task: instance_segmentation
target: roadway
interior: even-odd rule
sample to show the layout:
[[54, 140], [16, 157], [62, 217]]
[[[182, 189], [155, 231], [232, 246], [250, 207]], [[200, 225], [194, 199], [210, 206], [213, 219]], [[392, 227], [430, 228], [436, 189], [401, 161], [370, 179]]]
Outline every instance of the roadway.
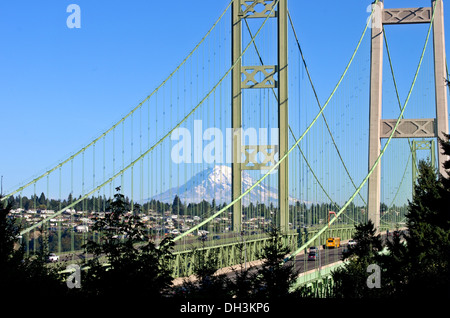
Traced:
[[315, 254], [319, 256], [314, 260], [308, 260], [308, 253], [301, 253], [295, 257], [294, 269], [300, 273], [303, 273], [314, 269], [318, 269], [329, 264], [337, 262], [342, 260], [342, 256], [344, 249], [348, 247], [345, 243], [338, 248], [333, 248], [325, 249], [320, 246], [319, 252]]
[[[317, 247], [319, 250], [319, 257], [314, 260], [308, 260], [309, 247], [306, 254], [302, 252], [296, 256], [294, 266], [294, 270], [301, 274], [308, 271], [312, 270], [317, 269], [326, 265], [334, 263], [342, 260], [343, 251], [347, 248], [347, 244], [343, 244], [338, 248], [323, 249], [323, 247]], [[232, 276], [233, 268], [236, 270], [239, 270], [239, 265], [235, 265], [235, 266], [219, 269], [218, 273], [222, 274], [226, 274], [231, 277]], [[252, 271], [256, 270], [258, 266], [260, 266], [262, 262], [260, 261], [255, 261], [244, 264], [243, 268], [251, 268], [251, 272]], [[176, 279], [174, 283], [176, 285], [181, 283], [183, 279]], [[286, 264], [292, 265], [291, 261]]]
[[[298, 254], [295, 258], [294, 268], [299, 274], [328, 265], [334, 263], [338, 262], [342, 260], [343, 251], [347, 248], [347, 241], [341, 241], [341, 246], [338, 248], [323, 248], [323, 246], [317, 246], [319, 251], [318, 256], [315, 260], [308, 260], [308, 254], [311, 248], [308, 248], [306, 253], [302, 252]], [[87, 259], [92, 257], [92, 255], [85, 255], [82, 253], [72, 255], [66, 255], [67, 259], [63, 256], [61, 260], [64, 261], [79, 259]], [[262, 261], [255, 261], [247, 263], [247, 267], [252, 267], [260, 265]], [[227, 267], [219, 270], [219, 272], [225, 273], [231, 271], [231, 267]], [[192, 243], [195, 242], [199, 242], [199, 237], [192, 237], [188, 240]], [[386, 234], [381, 234], [382, 240], [386, 240]], [[239, 265], [231, 266], [237, 268]], [[293, 264], [290, 261], [289, 264]]]
[[[308, 260], [308, 253], [303, 253], [303, 252], [296, 256], [295, 261], [295, 269], [301, 273], [309, 271], [309, 270], [318, 269], [319, 267], [334, 263], [342, 260], [343, 251], [349, 247], [347, 245], [348, 241], [341, 241], [341, 246], [338, 248], [324, 249], [322, 245], [319, 249], [319, 253], [320, 257], [315, 260]], [[384, 243], [388, 239], [392, 239], [393, 230], [388, 237], [385, 233], [380, 233], [381, 238]]]

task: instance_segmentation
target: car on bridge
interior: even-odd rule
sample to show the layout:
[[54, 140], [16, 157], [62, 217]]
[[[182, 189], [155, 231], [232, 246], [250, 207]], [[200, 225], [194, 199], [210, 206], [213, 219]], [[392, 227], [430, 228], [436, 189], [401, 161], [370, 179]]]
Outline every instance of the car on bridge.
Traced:
[[308, 261], [312, 260], [316, 260], [317, 258], [317, 253], [315, 252], [309, 252], [308, 257]]
[[48, 262], [57, 262], [59, 260], [59, 256], [54, 253], [50, 253], [48, 257]]
[[350, 241], [349, 239], [348, 246], [351, 247], [352, 245], [352, 247], [356, 245], [356, 241], [352, 239]]

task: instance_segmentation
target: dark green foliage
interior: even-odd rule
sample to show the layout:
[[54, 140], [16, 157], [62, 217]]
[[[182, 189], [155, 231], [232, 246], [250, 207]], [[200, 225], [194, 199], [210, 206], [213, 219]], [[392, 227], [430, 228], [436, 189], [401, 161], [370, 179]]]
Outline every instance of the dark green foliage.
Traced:
[[353, 247], [349, 247], [348, 251], [344, 253], [343, 258], [348, 261], [346, 265], [335, 270], [332, 275], [335, 283], [333, 290], [333, 297], [340, 298], [378, 298], [383, 296], [383, 292], [376, 288], [369, 288], [367, 284], [367, 279], [369, 275], [367, 271], [370, 264], [379, 264], [379, 253], [383, 247], [380, 235], [376, 235], [376, 231], [373, 223], [369, 220], [367, 223], [363, 223], [355, 226], [356, 231], [354, 237], [357, 244]]
[[408, 280], [407, 278], [408, 274], [411, 270], [408, 253], [408, 249], [405, 243], [403, 234], [395, 235], [389, 240], [386, 240], [385, 246], [388, 252], [387, 254], [378, 255], [377, 262], [383, 271], [381, 275], [382, 283], [381, 287], [382, 289], [383, 297], [389, 297], [396, 298], [405, 297], [408, 289]]
[[230, 283], [229, 288], [234, 296], [239, 299], [249, 299], [255, 297], [255, 289], [257, 289], [255, 277], [258, 275], [258, 270], [248, 265], [246, 261], [246, 247], [244, 241], [237, 246], [238, 255], [241, 262], [239, 265], [233, 267], [232, 278], [230, 279]]
[[236, 266], [233, 270], [233, 277], [230, 281], [229, 287], [233, 295], [238, 299], [248, 299], [253, 297], [254, 289], [254, 283], [253, 279], [254, 275], [253, 276], [251, 272], [251, 268], [246, 268], [244, 263], [239, 266]]
[[46, 260], [47, 252], [44, 246], [37, 254], [30, 257], [25, 257], [24, 250], [19, 244], [17, 239], [20, 233], [20, 229], [14, 222], [14, 220], [8, 217], [11, 207], [9, 204], [6, 208], [0, 208], [0, 267], [1, 271], [0, 280], [0, 288], [3, 299], [14, 300], [25, 292], [29, 292], [33, 293], [33, 299], [37, 300], [43, 297], [59, 297], [66, 294], [68, 290], [62, 278], [58, 273], [59, 267], [47, 264]]
[[179, 195], [176, 195], [173, 201], [172, 206], [172, 214], [179, 215], [184, 215], [185, 211], [184, 205], [183, 204], [178, 196]]
[[149, 297], [149, 299], [156, 299], [168, 294], [173, 280], [169, 264], [173, 257], [171, 251], [174, 244], [170, 238], [166, 238], [157, 246], [148, 235], [145, 228], [134, 213], [127, 213], [128, 207], [122, 195], [118, 192], [110, 206], [110, 213], [106, 213], [105, 219], [97, 219], [93, 229], [101, 234], [99, 241], [89, 241], [86, 245], [87, 254], [93, 254], [92, 258], [88, 260], [86, 264], [89, 268], [83, 277], [82, 284], [82, 293], [89, 296], [124, 297]]
[[281, 236], [277, 228], [272, 228], [267, 244], [261, 252], [258, 258], [262, 259], [263, 261], [262, 265], [257, 269], [257, 273], [254, 278], [255, 290], [255, 296], [258, 298], [272, 299], [277, 298], [283, 298], [289, 296], [291, 287], [294, 285], [298, 273], [295, 272], [292, 264], [283, 262], [290, 250], [283, 242], [283, 236]]
[[22, 258], [22, 254], [20, 250], [15, 250], [14, 245], [17, 240], [16, 238], [19, 234], [19, 228], [14, 224], [13, 220], [8, 218], [8, 214], [12, 206], [8, 206], [5, 208], [1, 208], [0, 211], [0, 259], [1, 269], [5, 266], [10, 263], [19, 263]]
[[[446, 176], [438, 176], [429, 162], [421, 161], [419, 165], [419, 177], [415, 186], [415, 195], [409, 207], [409, 212], [407, 216], [407, 222], [409, 233], [406, 237], [410, 269], [407, 276], [410, 295], [424, 294], [430, 297], [450, 297], [450, 209], [450, 179]], [[450, 145], [449, 141], [439, 140], [445, 154], [450, 155]], [[450, 169], [450, 160], [443, 164], [445, 169]]]
[[367, 285], [367, 280], [368, 276], [367, 269], [371, 263], [366, 260], [359, 260], [358, 262], [354, 261], [350, 261], [346, 266], [336, 269], [333, 273], [334, 286], [333, 287], [333, 298], [378, 298], [377, 291], [376, 289], [369, 289]]
[[355, 226], [355, 234], [353, 238], [358, 244], [349, 247], [348, 251], [344, 252], [344, 259], [349, 258], [353, 258], [356, 262], [364, 260], [364, 262], [369, 261], [373, 261], [378, 253], [382, 250], [383, 247], [380, 235], [376, 235], [376, 231], [373, 224], [371, 220], [366, 223], [362, 223]]
[[[195, 275], [190, 279], [185, 279], [183, 285], [177, 289], [177, 296], [188, 298], [239, 299], [285, 299], [294, 295], [291, 290], [294, 285], [298, 273], [295, 272], [292, 264], [285, 264], [283, 261], [289, 252], [289, 248], [284, 245], [284, 239], [277, 229], [273, 228], [270, 233], [270, 236], [265, 247], [260, 253], [259, 258], [263, 259], [261, 265], [246, 268], [245, 263], [245, 258], [241, 257], [242, 262], [241, 265], [235, 266], [229, 275], [223, 274], [217, 275], [218, 265], [218, 257], [207, 250], [198, 250], [194, 251], [194, 267]], [[242, 244], [240, 249], [242, 257], [244, 252], [244, 247]]]
[[[447, 171], [445, 175], [441, 176], [441, 180], [443, 184], [444, 189], [445, 189], [450, 192], [450, 160], [449, 160], [443, 163], [443, 168]], [[450, 141], [450, 135], [444, 134], [447, 140], [440, 139], [440, 145], [442, 149], [442, 152], [447, 155], [450, 156], [450, 144], [449, 139]]]
[[225, 274], [217, 274], [217, 270], [219, 269], [217, 252], [212, 252], [212, 250], [208, 250], [203, 248], [192, 251], [194, 263], [193, 262], [194, 275], [191, 277], [185, 278], [182, 286], [176, 289], [176, 297], [180, 297], [198, 299], [196, 298], [220, 299], [231, 298], [231, 292], [229, 288], [230, 281]]
[[[355, 298], [377, 298], [434, 299], [450, 299], [450, 181], [449, 174], [439, 176], [429, 161], [420, 161], [418, 166], [419, 176], [415, 185], [415, 191], [413, 199], [409, 204], [407, 219], [407, 234], [394, 235], [382, 246], [379, 241], [374, 235], [373, 229], [370, 224], [358, 226], [355, 238], [357, 242], [356, 247], [345, 254], [349, 261], [347, 265], [334, 272], [333, 277], [335, 281], [334, 297]], [[367, 266], [372, 263], [381, 267], [381, 288], [368, 288], [366, 282], [368, 275], [366, 271]], [[448, 141], [440, 140], [442, 152], [450, 156], [450, 147], [449, 136], [445, 135]], [[442, 164], [446, 170], [450, 170], [450, 160]], [[378, 254], [382, 247], [386, 248], [387, 253]]]

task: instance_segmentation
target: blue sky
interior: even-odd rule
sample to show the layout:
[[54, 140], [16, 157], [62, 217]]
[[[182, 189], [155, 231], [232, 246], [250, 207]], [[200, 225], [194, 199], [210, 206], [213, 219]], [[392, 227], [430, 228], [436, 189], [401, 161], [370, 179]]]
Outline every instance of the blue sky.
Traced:
[[[49, 168], [86, 144], [109, 127], [135, 106], [160, 84], [198, 42], [227, 5], [229, 0], [162, 1], [124, 0], [59, 0], [37, 1], [26, 0], [22, 1], [1, 1], [0, 6], [0, 101], [2, 153], [0, 157], [0, 173], [3, 177], [4, 189], [9, 190]], [[366, 9], [370, 2], [361, 0], [341, 1], [323, 1], [289, 0], [289, 9], [321, 101], [326, 100], [351, 56], [369, 14]], [[406, 95], [420, 52], [426, 32], [426, 26], [404, 26], [389, 33], [397, 74], [406, 75], [399, 77], [402, 98]], [[73, 2], [81, 7], [81, 29], [69, 29], [66, 24], [67, 6]], [[430, 1], [418, 1], [390, 0], [385, 3], [385, 7], [407, 7], [430, 6]], [[450, 18], [445, 26], [448, 44], [450, 31]], [[449, 18], [450, 7], [445, 9], [445, 18]]]

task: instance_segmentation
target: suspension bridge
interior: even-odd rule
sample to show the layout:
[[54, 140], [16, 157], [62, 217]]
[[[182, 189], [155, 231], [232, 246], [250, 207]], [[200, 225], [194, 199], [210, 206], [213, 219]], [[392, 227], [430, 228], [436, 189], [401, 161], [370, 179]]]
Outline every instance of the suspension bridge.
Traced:
[[[444, 159], [435, 138], [448, 131], [447, 82], [448, 77], [445, 52], [443, 0], [432, 0], [429, 7], [398, 9], [387, 8], [396, 1], [375, 1], [370, 7], [366, 24], [359, 25], [360, 35], [337, 82], [325, 101], [320, 101], [313, 71], [308, 68], [308, 57], [303, 53], [301, 39], [306, 30], [298, 30], [287, 0], [235, 0], [229, 2], [211, 27], [180, 63], [160, 85], [111, 127], [40, 175], [3, 194], [1, 203], [15, 203], [10, 216], [22, 221], [21, 241], [28, 253], [35, 253], [45, 239], [52, 253], [67, 261], [76, 262], [85, 242], [100, 237], [91, 229], [94, 218], [108, 213], [108, 202], [119, 188], [129, 204], [131, 213], [138, 215], [157, 240], [172, 234], [176, 243], [174, 269], [175, 277], [192, 275], [191, 250], [200, 248], [217, 253], [222, 269], [245, 262], [255, 262], [272, 226], [279, 227], [292, 251], [285, 259], [308, 264], [306, 252], [312, 246], [323, 246], [328, 237], [339, 237], [344, 242], [352, 238], [355, 224], [372, 220], [379, 233], [404, 226], [408, 200], [412, 198], [418, 160], [428, 157], [439, 169]], [[415, 39], [422, 44], [407, 93], [399, 92], [397, 78], [405, 76], [396, 73], [390, 49], [389, 32], [403, 24], [427, 24], [427, 32]], [[324, 263], [340, 262], [339, 254], [324, 250]], [[322, 264], [313, 261], [312, 272], [318, 272]]]

